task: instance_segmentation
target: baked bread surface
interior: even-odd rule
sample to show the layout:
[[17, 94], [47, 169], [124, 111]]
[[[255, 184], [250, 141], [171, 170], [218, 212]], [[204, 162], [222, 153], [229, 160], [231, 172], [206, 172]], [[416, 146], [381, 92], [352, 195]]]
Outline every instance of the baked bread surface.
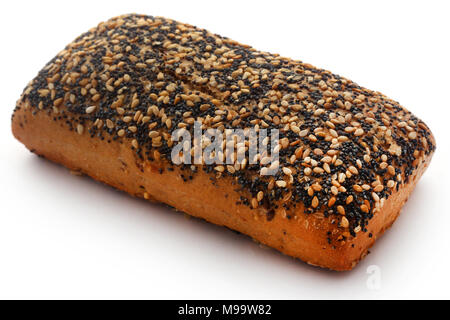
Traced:
[[[37, 154], [139, 197], [168, 204], [179, 210], [246, 234], [258, 241], [309, 263], [335, 270], [350, 270], [365, 255], [378, 236], [392, 224], [429, 162], [435, 149], [435, 140], [425, 124], [396, 102], [379, 93], [361, 87], [349, 80], [307, 64], [260, 51], [189, 25], [162, 18], [133, 14], [110, 19], [77, 38], [46, 65], [24, 90], [12, 117], [12, 127], [15, 137]], [[195, 120], [202, 124], [202, 129], [278, 129], [280, 137], [279, 170], [273, 177], [260, 175], [261, 165], [248, 163], [175, 165], [171, 160], [172, 130], [183, 128], [192, 133]]]

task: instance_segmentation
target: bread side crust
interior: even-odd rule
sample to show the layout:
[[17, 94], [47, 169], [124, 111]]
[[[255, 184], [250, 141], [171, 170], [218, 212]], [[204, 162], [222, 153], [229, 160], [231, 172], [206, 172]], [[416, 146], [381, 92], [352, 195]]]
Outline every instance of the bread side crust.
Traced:
[[137, 158], [128, 140], [108, 142], [104, 140], [91, 138], [87, 132], [80, 134], [67, 128], [62, 121], [55, 121], [50, 113], [40, 112], [34, 114], [21, 104], [13, 116], [12, 129], [14, 136], [33, 152], [70, 169], [79, 171], [93, 178], [138, 197], [167, 204], [179, 210], [218, 225], [222, 225], [250, 236], [257, 241], [310, 264], [338, 271], [351, 270], [366, 254], [375, 241], [397, 218], [403, 205], [431, 160], [431, 156], [421, 160], [421, 164], [411, 177], [409, 183], [404, 185], [387, 199], [382, 209], [370, 221], [366, 232], [361, 232], [336, 246], [330, 245], [327, 239], [327, 231], [335, 228], [340, 223], [336, 217], [325, 217], [319, 213], [315, 214], [304, 214], [304, 206], [300, 203], [296, 206], [294, 218], [288, 219], [281, 208], [277, 209], [273, 219], [268, 221], [261, 209], [252, 209], [248, 206], [238, 204], [240, 195], [236, 190], [238, 186], [229, 178], [220, 178], [211, 183], [212, 176], [200, 170], [193, 180], [185, 180], [181, 177], [182, 171], [175, 167], [173, 171], [167, 170], [167, 163], [143, 161]]

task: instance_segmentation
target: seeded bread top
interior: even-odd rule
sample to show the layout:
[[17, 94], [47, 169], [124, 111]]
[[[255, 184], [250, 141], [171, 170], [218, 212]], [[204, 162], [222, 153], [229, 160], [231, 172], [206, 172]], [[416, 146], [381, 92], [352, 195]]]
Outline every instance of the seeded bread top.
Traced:
[[[241, 188], [241, 205], [264, 211], [268, 220], [281, 210], [287, 219], [295, 218], [295, 208], [299, 202], [305, 204], [305, 213], [334, 217], [341, 232], [339, 241], [366, 230], [367, 223], [383, 206], [384, 201], [403, 184], [407, 183], [413, 172], [435, 148], [434, 140], [427, 126], [396, 102], [379, 93], [361, 87], [349, 80], [311, 65], [257, 50], [199, 28], [164, 18], [132, 14], [114, 18], [81, 35], [47, 64], [24, 90], [16, 108], [30, 108], [33, 113], [45, 112], [80, 134], [89, 134], [91, 138], [117, 142], [131, 141], [131, 148], [141, 160], [166, 161], [168, 171], [176, 167], [170, 160], [172, 146], [171, 133], [175, 128], [184, 128], [192, 133], [194, 121], [200, 122], [203, 129], [214, 128], [222, 130], [241, 128], [278, 129], [280, 141], [279, 164], [281, 169], [273, 176], [260, 176], [261, 165], [246, 162], [221, 165], [181, 165], [183, 180], [195, 179], [196, 171], [203, 170], [211, 175], [211, 179], [233, 178]], [[258, 160], [263, 161], [264, 155], [258, 155]]]

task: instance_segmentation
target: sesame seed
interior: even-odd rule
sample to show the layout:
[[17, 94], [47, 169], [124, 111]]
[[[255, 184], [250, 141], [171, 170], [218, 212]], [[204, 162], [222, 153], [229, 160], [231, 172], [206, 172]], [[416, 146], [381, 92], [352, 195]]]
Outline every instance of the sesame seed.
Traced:
[[317, 208], [319, 203], [319, 201], [317, 197], [318, 196], [314, 196], [314, 199], [313, 197], [311, 205], [313, 208]]
[[356, 175], [358, 174], [358, 170], [355, 168], [357, 167], [351, 166], [348, 168], [349, 170], [352, 174]]
[[388, 173], [393, 176], [394, 174], [395, 176], [395, 168], [391, 165], [390, 165], [386, 168], [388, 168]]
[[323, 169], [319, 167], [315, 167], [313, 170], [314, 173], [321, 174], [324, 172], [324, 169]]
[[237, 170], [233, 167], [235, 166], [227, 165], [227, 171], [232, 174], [234, 174], [236, 171]]
[[365, 213], [368, 213], [369, 211], [369, 209], [367, 205], [363, 204], [360, 206], [361, 211]]
[[384, 188], [384, 186], [380, 184], [381, 185], [377, 185], [374, 189], [374, 192], [381, 192]]
[[258, 207], [258, 202], [256, 198], [252, 198], [251, 203], [253, 209], [254, 207], [254, 209]]
[[340, 223], [343, 228], [347, 228], [349, 227], [349, 223], [348, 219], [344, 216], [341, 219], [341, 223]]
[[338, 195], [339, 192], [337, 187], [333, 185], [331, 188], [331, 191], [333, 195]]
[[350, 195], [346, 198], [346, 203], [347, 205], [353, 202], [353, 197], [354, 196]]
[[106, 119], [106, 123], [107, 127], [111, 129], [114, 128], [115, 125], [114, 124], [110, 119]]
[[373, 198], [375, 202], [379, 202], [380, 200], [380, 199], [377, 193], [373, 192], [372, 193], [372, 198]]
[[95, 111], [96, 107], [97, 106], [90, 106], [86, 108], [86, 113], [89, 114]]
[[324, 163], [329, 163], [333, 160], [332, 159], [330, 156], [326, 156], [324, 157], [320, 160]]
[[56, 107], [57, 107], [63, 102], [63, 98], [59, 98], [55, 100], [54, 101], [53, 105]]
[[300, 138], [301, 137], [304, 137], [308, 134], [309, 130], [307, 129], [303, 129], [305, 130], [301, 130], [299, 133]]
[[261, 191], [259, 191], [257, 195], [257, 201], [261, 201], [263, 199], [264, 195], [265, 194]]
[[328, 207], [332, 207], [335, 203], [336, 202], [336, 198], [335, 197], [331, 197], [328, 202]]
[[359, 169], [363, 168], [362, 167], [362, 162], [358, 159], [357, 158], [356, 162]]
[[281, 188], [285, 188], [287, 184], [286, 182], [282, 180], [278, 180], [277, 182], [276, 180], [276, 185]]
[[84, 126], [80, 124], [78, 124], [77, 127], [77, 133], [80, 135], [82, 135], [84, 131]]
[[343, 206], [342, 205], [338, 205], [337, 208], [338, 213], [341, 215], [345, 215], [345, 210]]

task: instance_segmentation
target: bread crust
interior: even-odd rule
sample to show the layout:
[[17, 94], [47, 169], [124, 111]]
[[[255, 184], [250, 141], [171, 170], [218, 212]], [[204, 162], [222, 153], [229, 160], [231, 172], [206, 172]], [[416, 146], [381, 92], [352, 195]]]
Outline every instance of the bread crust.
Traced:
[[335, 217], [324, 218], [320, 213], [309, 215], [304, 214], [304, 206], [298, 206], [295, 218], [289, 220], [278, 210], [271, 221], [267, 220], [264, 214], [247, 206], [237, 205], [240, 195], [236, 191], [236, 185], [229, 179], [224, 178], [216, 179], [213, 185], [210, 180], [211, 176], [201, 171], [197, 177], [190, 181], [184, 181], [181, 176], [183, 172], [175, 167], [173, 171], [167, 171], [167, 163], [161, 162], [140, 161], [130, 147], [130, 142], [123, 143], [115, 142], [107, 143], [101, 140], [92, 140], [86, 132], [81, 136], [76, 132], [67, 130], [62, 123], [53, 120], [51, 114], [39, 113], [35, 115], [21, 107], [15, 114], [12, 126], [14, 136], [33, 152], [70, 169], [82, 173], [134, 196], [157, 202], [168, 204], [178, 210], [218, 225], [224, 226], [250, 236], [257, 241], [280, 251], [285, 254], [302, 260], [312, 265], [339, 271], [351, 270], [364, 257], [377, 238], [383, 234], [394, 222], [419, 179], [429, 164], [431, 157], [422, 163], [409, 182], [391, 195], [380, 212], [370, 220], [367, 232], [344, 242], [339, 246], [333, 247], [327, 242], [326, 232], [335, 225]]
[[[379, 93], [361, 87], [347, 79], [307, 64], [257, 50], [198, 28], [166, 19], [140, 15], [126, 15], [109, 20], [77, 38], [47, 64], [25, 89], [13, 113], [12, 128], [14, 136], [33, 152], [135, 196], [169, 205], [193, 216], [239, 231], [266, 245], [311, 264], [335, 270], [350, 270], [364, 257], [377, 238], [395, 221], [403, 205], [431, 160], [435, 147], [434, 136], [425, 124], [396, 102]], [[260, 174], [268, 155], [262, 151], [257, 156], [260, 166], [235, 161], [230, 165], [175, 165], [170, 157], [173, 129], [180, 128], [192, 133], [194, 124], [199, 122], [204, 129], [248, 129], [253, 127], [279, 130], [280, 170], [269, 178]]]

